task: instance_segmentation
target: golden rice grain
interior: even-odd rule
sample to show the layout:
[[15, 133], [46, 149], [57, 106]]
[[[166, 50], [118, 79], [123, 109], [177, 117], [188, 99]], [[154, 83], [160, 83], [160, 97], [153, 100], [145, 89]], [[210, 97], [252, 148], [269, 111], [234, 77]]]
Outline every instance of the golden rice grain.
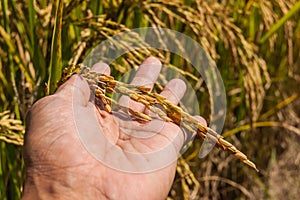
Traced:
[[[106, 92], [116, 92], [128, 96], [133, 100], [141, 103], [147, 107], [151, 111], [155, 113], [163, 120], [174, 123], [185, 128], [191, 132], [196, 132], [201, 138], [213, 143], [216, 143], [218, 147], [230, 152], [234, 156], [252, 168], [258, 171], [254, 163], [248, 159], [246, 155], [240, 151], [233, 145], [213, 130], [208, 127], [204, 126], [194, 117], [183, 111], [180, 107], [175, 105], [160, 94], [154, 93], [150, 93], [151, 88], [143, 86], [139, 86], [118, 82], [111, 76], [110, 76], [89, 71], [86, 67], [80, 73], [87, 81], [95, 92], [96, 98], [100, 99], [104, 105], [106, 111], [111, 112], [111, 108], [109, 104], [111, 103], [115, 105], [125, 112], [128, 111], [133, 116], [141, 120], [151, 121], [152, 117], [143, 113], [135, 111], [131, 109], [123, 107], [114, 100], [105, 95]], [[64, 70], [63, 76], [60, 82], [66, 81], [71, 74], [73, 74], [72, 70], [78, 69], [75, 67], [70, 69]], [[92, 86], [97, 83], [97, 88]], [[105, 89], [104, 93], [101, 89]], [[74, 72], [78, 74], [78, 71]]]

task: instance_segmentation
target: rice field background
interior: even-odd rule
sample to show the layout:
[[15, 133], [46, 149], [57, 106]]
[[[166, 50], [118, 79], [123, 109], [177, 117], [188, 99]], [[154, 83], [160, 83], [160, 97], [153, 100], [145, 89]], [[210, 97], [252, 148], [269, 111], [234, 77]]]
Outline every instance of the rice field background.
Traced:
[[[299, 199], [300, 177], [300, 104], [299, 96], [300, 72], [300, 1], [290, 0], [234, 0], [177, 0], [173, 1], [161, 0], [84, 0], [1, 0], [0, 9], [0, 199], [20, 199], [24, 177], [24, 165], [22, 159], [23, 135], [26, 127], [25, 118], [27, 112], [35, 101], [53, 92], [65, 66], [71, 63], [81, 63], [92, 49], [102, 41], [120, 32], [141, 27], [163, 27], [178, 31], [189, 36], [199, 43], [215, 61], [224, 81], [227, 97], [227, 112], [223, 136], [249, 156], [262, 172], [258, 174], [225, 152], [215, 149], [203, 160], [197, 157], [201, 141], [197, 139], [187, 152], [179, 159], [176, 177], [168, 199]], [[151, 49], [151, 51], [141, 50], [126, 54], [111, 65], [113, 75], [117, 80], [127, 71], [139, 64], [147, 57], [151, 55], [157, 56], [163, 63], [171, 65], [187, 79], [197, 92], [201, 114], [209, 120], [209, 111], [207, 107], [209, 96], [206, 86], [197, 77], [197, 73], [190, 64], [178, 56], [165, 52]]]

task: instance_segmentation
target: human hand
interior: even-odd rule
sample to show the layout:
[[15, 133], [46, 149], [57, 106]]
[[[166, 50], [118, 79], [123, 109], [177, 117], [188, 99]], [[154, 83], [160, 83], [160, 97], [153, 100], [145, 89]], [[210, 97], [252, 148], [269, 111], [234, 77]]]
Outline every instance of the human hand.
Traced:
[[[32, 108], [28, 116], [24, 147], [24, 156], [26, 168], [26, 181], [22, 199], [31, 199], [35, 198], [44, 199], [56, 198], [61, 199], [165, 199], [168, 193], [174, 178], [178, 153], [184, 142], [184, 134], [177, 125], [157, 120], [153, 120], [145, 125], [135, 121], [125, 121], [113, 114], [97, 109], [94, 103], [89, 101], [91, 95], [89, 87], [86, 81], [78, 75], [74, 75], [65, 84], [61, 86], [55, 94], [39, 100]], [[140, 67], [133, 80], [133, 84], [144, 85], [152, 88], [157, 78], [161, 68], [161, 63], [156, 59], [150, 56]], [[186, 87], [183, 81], [176, 79], [169, 82], [161, 94], [176, 105], [183, 96]], [[145, 107], [122, 96], [120, 103], [140, 112], [145, 112]], [[102, 63], [98, 63], [92, 69], [100, 73], [109, 74], [110, 70], [108, 66]]]

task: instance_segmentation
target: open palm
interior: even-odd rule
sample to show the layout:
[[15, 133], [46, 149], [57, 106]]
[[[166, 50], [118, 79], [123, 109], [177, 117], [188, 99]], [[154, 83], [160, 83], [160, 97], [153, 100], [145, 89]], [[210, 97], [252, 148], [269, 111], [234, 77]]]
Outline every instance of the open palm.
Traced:
[[[43, 98], [32, 107], [27, 119], [27, 128], [25, 137], [24, 154], [27, 175], [23, 199], [32, 199], [33, 195], [38, 198], [81, 199], [165, 199], [168, 193], [174, 178], [178, 153], [184, 141], [184, 135], [177, 125], [156, 119], [146, 123], [140, 123], [134, 120], [129, 120], [97, 108], [94, 103], [90, 102], [90, 91], [87, 82], [80, 76], [74, 75], [53, 95]], [[150, 57], [141, 65], [132, 83], [152, 87], [157, 78], [161, 68], [161, 64], [157, 59]], [[184, 94], [185, 86], [183, 81], [175, 79], [168, 83], [161, 94], [174, 103], [177, 104]], [[144, 106], [125, 97], [121, 97], [120, 103], [140, 112], [145, 112]], [[94, 66], [93, 70], [101, 73], [110, 74], [109, 67], [101, 62]]]

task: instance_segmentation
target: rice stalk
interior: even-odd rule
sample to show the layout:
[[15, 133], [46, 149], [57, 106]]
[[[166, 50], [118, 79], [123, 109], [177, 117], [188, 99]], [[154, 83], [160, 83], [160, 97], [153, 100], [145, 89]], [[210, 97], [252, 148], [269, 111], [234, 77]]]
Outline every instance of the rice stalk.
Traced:
[[149, 121], [153, 118], [142, 113], [136, 112], [120, 105], [112, 99], [108, 98], [108, 102], [104, 96], [108, 91], [109, 93], [116, 92], [128, 96], [133, 100], [146, 106], [146, 108], [155, 113], [162, 119], [168, 122], [172, 122], [189, 131], [191, 134], [196, 131], [197, 135], [201, 138], [213, 144], [217, 143], [217, 147], [229, 152], [235, 157], [239, 159], [247, 165], [254, 169], [258, 172], [258, 170], [253, 162], [249, 160], [245, 154], [240, 151], [233, 145], [224, 139], [213, 130], [211, 128], [203, 126], [198, 120], [190, 115], [181, 108], [173, 104], [160, 94], [148, 92], [151, 90], [142, 86], [127, 84], [114, 80], [114, 77], [101, 74], [91, 71], [85, 65], [80, 71], [80, 66], [70, 66], [69, 68], [65, 68], [64, 73], [59, 84], [61, 84], [73, 74], [78, 73], [85, 78], [94, 91], [95, 95], [102, 101], [102, 104], [106, 111], [111, 112], [111, 108], [109, 103], [114, 103], [114, 106], [120, 110], [125, 111], [130, 115], [142, 121]]
[[210, 181], [218, 181], [223, 182], [232, 186], [233, 187], [237, 188], [239, 190], [249, 199], [255, 199], [253, 194], [249, 193], [251, 192], [243, 186], [238, 183], [226, 178], [217, 176], [208, 176], [200, 178], [199, 182]]
[[294, 133], [299, 136], [300, 136], [300, 130], [297, 128], [296, 127], [284, 122], [270, 121], [263, 121], [261, 122], [256, 122], [252, 124], [247, 124], [236, 128], [226, 132], [223, 135], [224, 138], [229, 137], [239, 132], [249, 130], [252, 128], [261, 127], [280, 127], [290, 131]]
[[213, 59], [218, 59], [219, 56], [215, 47], [217, 43], [221, 41], [225, 43], [225, 48], [232, 53], [235, 66], [241, 65], [244, 67], [243, 71], [245, 74], [244, 83], [246, 91], [247, 104], [251, 112], [251, 121], [256, 121], [261, 111], [265, 94], [265, 90], [270, 87], [270, 82], [269, 73], [267, 69], [265, 61], [260, 57], [257, 54], [255, 45], [248, 42], [242, 34], [242, 30], [235, 25], [230, 17], [227, 17], [231, 14], [228, 9], [220, 4], [207, 2], [200, 0], [195, 1], [196, 5], [195, 10], [193, 7], [184, 5], [180, 2], [174, 2], [161, 0], [159, 1], [143, 1], [143, 7], [144, 11], [147, 15], [147, 20], [154, 26], [169, 27], [164, 21], [160, 20], [159, 16], [163, 14], [169, 16], [169, 19], [176, 20], [183, 24], [186, 24], [194, 34], [195, 38], [210, 55]]
[[23, 144], [23, 136], [25, 129], [23, 125], [22, 126], [22, 121], [15, 119], [11, 117], [11, 113], [9, 111], [5, 111], [0, 113], [0, 142], [1, 140], [7, 143], [16, 144], [14, 145], [22, 146]]
[[53, 33], [51, 48], [51, 54], [49, 70], [50, 71], [48, 84], [49, 82], [49, 89], [48, 94], [52, 94], [56, 90], [57, 82], [60, 79], [62, 66], [62, 57], [61, 36], [62, 28], [63, 8], [63, 3], [61, 0], [57, 0], [56, 3], [56, 9], [55, 24], [54, 28]]
[[194, 174], [190, 168], [186, 160], [181, 157], [178, 160], [178, 162], [177, 171], [181, 178], [181, 180], [182, 188], [186, 188], [184, 189], [183, 190], [183, 195], [184, 199], [196, 199], [200, 189], [200, 184], [198, 180], [196, 179]]
[[300, 8], [300, 1], [296, 2], [292, 8], [288, 10], [288, 12], [279, 20], [269, 29], [267, 33], [263, 36], [262, 37], [259, 42], [260, 43], [262, 44], [263, 43], [268, 39], [275, 33], [276, 33], [278, 29], [284, 25], [286, 21], [290, 19], [292, 17], [299, 12]]
[[279, 110], [283, 109], [286, 106], [293, 102], [298, 98], [299, 98], [299, 95], [295, 93], [294, 94], [287, 98], [281, 102], [277, 104], [277, 105], [261, 115], [259, 119], [262, 120], [264, 120], [271, 116], [271, 115], [275, 113]]

